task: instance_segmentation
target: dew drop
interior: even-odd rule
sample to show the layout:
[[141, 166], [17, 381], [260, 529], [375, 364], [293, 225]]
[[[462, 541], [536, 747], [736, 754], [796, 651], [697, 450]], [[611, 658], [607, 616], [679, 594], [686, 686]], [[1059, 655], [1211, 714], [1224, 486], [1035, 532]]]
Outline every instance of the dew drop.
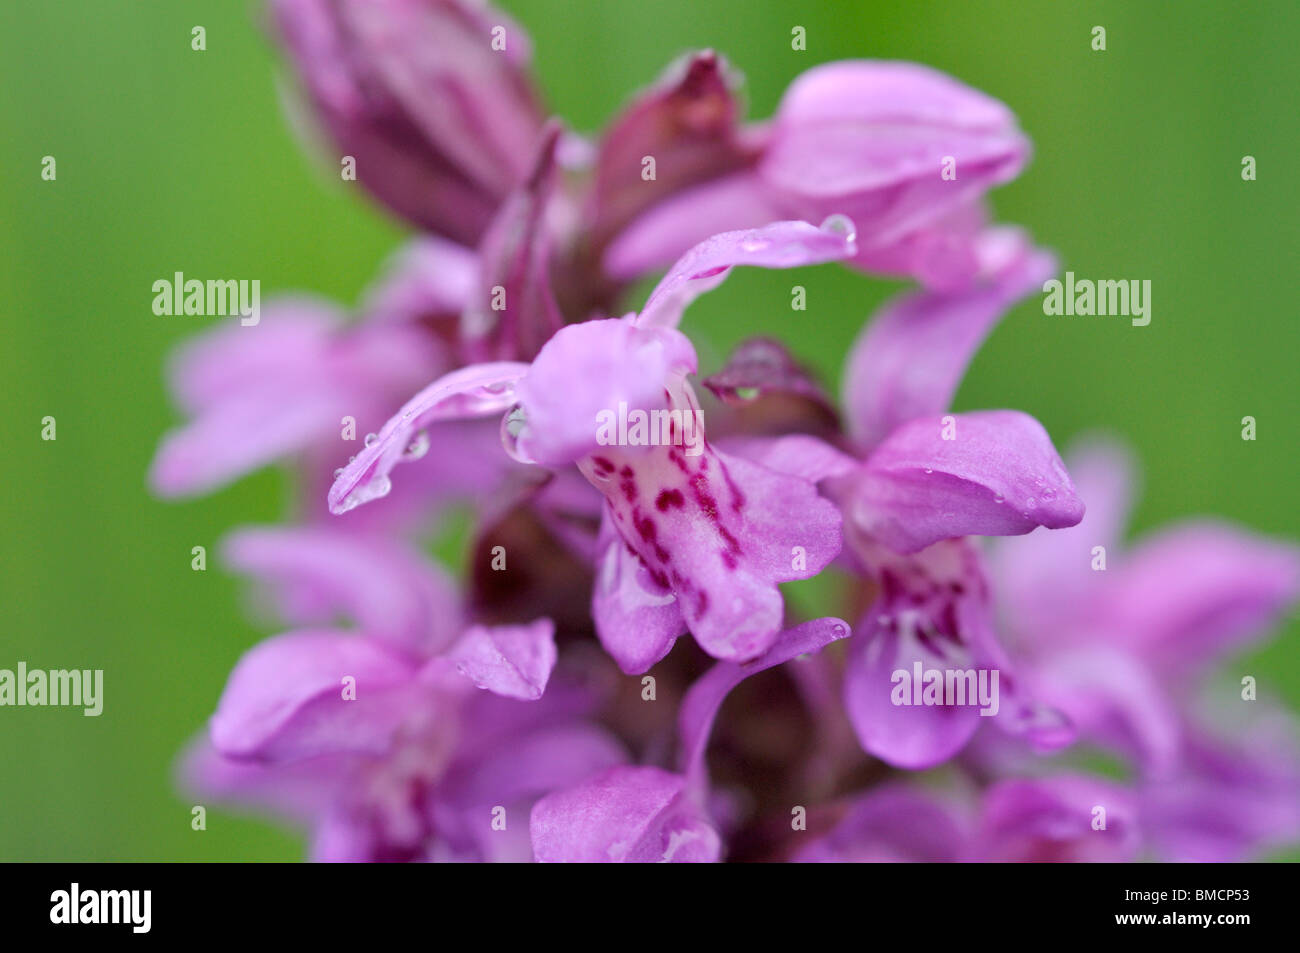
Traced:
[[521, 405], [516, 405], [503, 416], [500, 428], [500, 435], [503, 446], [509, 456], [518, 462], [527, 464], [536, 463], [534, 459], [528, 456], [519, 446], [519, 439], [527, 430], [528, 425], [526, 413]]
[[430, 439], [427, 430], [419, 430], [412, 438], [404, 450], [402, 456], [404, 461], [417, 461], [426, 455], [430, 447]]
[[388, 477], [384, 476], [360, 484], [344, 497], [339, 507], [339, 513], [345, 513], [363, 504], [385, 496], [391, 491], [391, 481]]
[[364, 440], [364, 445], [367, 447], [372, 446], [377, 439], [377, 435], [374, 433], [366, 433]]
[[837, 213], [829, 216], [822, 222], [820, 229], [825, 232], [842, 236], [851, 242], [856, 240], [856, 227], [852, 219], [845, 215]]

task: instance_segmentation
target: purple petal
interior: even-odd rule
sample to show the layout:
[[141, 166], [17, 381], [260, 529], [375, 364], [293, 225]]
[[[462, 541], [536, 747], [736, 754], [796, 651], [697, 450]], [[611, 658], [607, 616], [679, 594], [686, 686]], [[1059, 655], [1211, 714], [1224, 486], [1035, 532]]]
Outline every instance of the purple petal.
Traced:
[[1176, 762], [1181, 738], [1180, 719], [1157, 675], [1131, 654], [1103, 644], [1091, 644], [1072, 649], [1060, 649], [1041, 661], [1034, 673], [1035, 691], [1066, 715], [1083, 739], [1111, 750], [1118, 750], [1133, 759], [1148, 776], [1167, 775]]
[[828, 617], [813, 620], [783, 631], [764, 654], [746, 663], [719, 662], [693, 684], [683, 700], [678, 718], [681, 749], [679, 758], [686, 776], [694, 783], [701, 783], [704, 778], [706, 748], [713, 723], [727, 695], [746, 678], [804, 655], [815, 653], [834, 641], [848, 637], [851, 633], [848, 625], [839, 619]]
[[366, 291], [360, 310], [370, 321], [403, 323], [432, 318], [458, 317], [470, 302], [478, 272], [478, 258], [470, 249], [434, 236], [422, 236], [409, 241], [390, 257], [379, 280]]
[[686, 251], [718, 234], [739, 229], [757, 229], [769, 223], [787, 218], [767, 194], [757, 176], [750, 172], [740, 172], [689, 188], [663, 200], [640, 216], [622, 231], [610, 245], [603, 258], [603, 269], [612, 278], [623, 281], [633, 280], [651, 271], [669, 266]]
[[[932, 69], [909, 63], [852, 61], [822, 65], [806, 72], [786, 91], [758, 174], [779, 200], [808, 217], [842, 211], [857, 223], [863, 249], [887, 246], [975, 201], [990, 188], [1016, 177], [1028, 157], [1028, 143], [1016, 128], [1013, 115], [1004, 105]], [[943, 177], [943, 162], [949, 157], [955, 160], [955, 177]]]
[[987, 791], [979, 834], [972, 859], [987, 862], [1131, 862], [1138, 847], [1135, 807], [1131, 793], [1109, 782], [1082, 776], [1060, 776], [1039, 780], [1003, 781]]
[[285, 763], [269, 764], [228, 758], [215, 749], [206, 734], [190, 745], [180, 759], [178, 784], [183, 790], [195, 796], [226, 804], [267, 812], [296, 825], [309, 826], [328, 813], [345, 789], [355, 766], [355, 756], [328, 756]]
[[602, 416], [662, 409], [666, 406], [665, 389], [671, 380], [696, 370], [696, 353], [687, 338], [673, 328], [642, 328], [627, 319], [610, 319], [565, 326], [546, 343], [516, 390], [525, 420], [515, 439], [521, 455], [548, 465], [567, 464], [597, 449]]
[[[736, 125], [738, 107], [731, 88], [736, 84], [723, 61], [712, 51], [693, 53], [672, 64], [655, 86], [641, 95], [611, 123], [602, 138], [596, 163], [592, 202], [596, 210], [594, 241], [601, 245], [646, 208], [697, 183], [719, 177], [752, 162], [755, 151], [740, 140]], [[643, 157], [653, 156], [656, 163], [654, 179], [643, 179]], [[694, 243], [688, 238], [672, 250], [673, 258]]]
[[[864, 750], [896, 767], [913, 770], [929, 768], [948, 760], [965, 746], [980, 725], [978, 705], [913, 705], [910, 687], [919, 663], [923, 674], [937, 670], [942, 677], [948, 670], [974, 670], [978, 667], [974, 656], [953, 638], [936, 639], [947, 649], [943, 654], [935, 650], [935, 643], [927, 640], [920, 625], [907, 624], [906, 619], [872, 609], [858, 626], [856, 639], [852, 642], [844, 677], [845, 706]], [[903, 691], [908, 705], [893, 704], [894, 692]], [[900, 686], [894, 673], [904, 672], [910, 681]]]
[[[541, 127], [542, 114], [525, 76], [529, 55], [528, 38], [520, 28], [492, 8], [459, 0], [377, 0], [371, 3], [331, 3], [324, 0], [274, 0], [272, 10], [278, 30], [300, 75], [317, 121], [339, 154], [354, 157], [357, 179], [396, 213], [427, 230], [469, 245], [476, 244], [500, 200], [526, 169], [529, 148]], [[493, 49], [493, 28], [504, 28], [505, 49]]]
[[[210, 724], [213, 747], [228, 757], [269, 761], [295, 760], [321, 754], [356, 752], [378, 753], [387, 750], [393, 733], [411, 709], [415, 673], [409, 662], [371, 641], [342, 633], [321, 630], [293, 632], [264, 641], [244, 655], [232, 673]], [[345, 699], [348, 688], [355, 688], [355, 698]]]
[[1291, 846], [1300, 840], [1300, 751], [1293, 721], [1288, 712], [1259, 703], [1251, 703], [1252, 717], [1244, 724], [1241, 718], [1227, 717], [1212, 734], [1199, 725], [1188, 726], [1178, 772], [1142, 786], [1140, 806], [1143, 831], [1149, 837], [1156, 859], [1167, 862], [1236, 863], [1257, 859], [1266, 851]]
[[[1090, 640], [1098, 628], [1098, 597], [1108, 573], [1122, 561], [1121, 547], [1136, 479], [1134, 462], [1125, 448], [1111, 441], [1093, 438], [1075, 447], [1066, 457], [1067, 468], [1081, 498], [1087, 502], [1086, 516], [1077, 526], [996, 541], [990, 549], [990, 560], [999, 602], [1024, 643], [1049, 649], [1074, 629]], [[1098, 545], [1105, 548], [1109, 564], [1107, 571], [1093, 570]]]
[[607, 508], [602, 517], [592, 601], [592, 615], [602, 645], [624, 672], [630, 674], [642, 674], [668, 654], [677, 638], [687, 630], [673, 590], [655, 582], [643, 560], [631, 550], [614, 528]]
[[[584, 474], [607, 498], [618, 534], [645, 564], [658, 589], [671, 589], [697, 642], [713, 657], [743, 662], [765, 652], [777, 636], [783, 623], [783, 604], [777, 583], [814, 576], [838, 554], [841, 545], [839, 513], [834, 505], [819, 496], [813, 483], [719, 452], [702, 440], [698, 455], [690, 456], [674, 445], [649, 447], [639, 454], [609, 446], [583, 464]], [[617, 638], [606, 632], [604, 641]]]
[[461, 321], [461, 335], [468, 358], [475, 361], [530, 359], [565, 322], [552, 291], [550, 277], [552, 238], [547, 229], [557, 174], [557, 147], [560, 136], [559, 124], [552, 124], [544, 131], [532, 171], [503, 205], [484, 238], [479, 253], [481, 264], [476, 291], [469, 301]]
[[855, 253], [852, 225], [837, 219], [818, 227], [799, 221], [782, 221], [747, 231], [733, 231], [715, 235], [689, 250], [668, 272], [651, 294], [636, 321], [640, 326], [676, 326], [691, 301], [720, 284], [734, 265], [750, 265], [771, 268], [789, 268], [846, 259]]
[[719, 835], [685, 794], [686, 779], [655, 767], [611, 767], [577, 786], [543, 797], [533, 808], [530, 827], [535, 857], [539, 862], [713, 862], [719, 859], [721, 848]]
[[894, 862], [949, 863], [961, 860], [964, 843], [969, 836], [961, 819], [947, 805], [905, 784], [896, 784], [874, 790], [859, 799], [831, 833], [801, 850], [793, 860], [804, 863], [861, 863]]
[[867, 326], [852, 347], [845, 373], [845, 406], [851, 436], [863, 446], [874, 447], [905, 421], [945, 412], [967, 366], [984, 339], [1011, 305], [1038, 287], [1055, 272], [1056, 263], [1051, 255], [1033, 249], [1018, 230], [1000, 229], [986, 233], [980, 246], [986, 257], [984, 280], [960, 292], [946, 293], [931, 291], [912, 292], [889, 303]]
[[[450, 158], [461, 173], [474, 176], [499, 194], [525, 171], [529, 149], [540, 128], [540, 111], [526, 74], [532, 53], [526, 32], [497, 9], [460, 0], [375, 0], [375, 2], [341, 4], [340, 12], [355, 43], [365, 50], [366, 62], [431, 143]], [[494, 46], [493, 30], [503, 28], [504, 49]]]
[[859, 465], [858, 461], [823, 441], [803, 434], [791, 434], [779, 437], [742, 437], [728, 438], [718, 445], [727, 452], [781, 473], [801, 478], [815, 484], [829, 478], [843, 476], [853, 473]]
[[527, 365], [514, 362], [497, 362], [471, 366], [449, 373], [421, 391], [384, 425], [374, 441], [367, 445], [339, 475], [330, 490], [328, 498], [331, 513], [338, 515], [371, 500], [385, 496], [391, 489], [389, 474], [395, 465], [422, 456], [420, 431], [428, 425], [439, 421], [486, 416], [503, 411], [513, 404], [516, 381], [528, 370]]
[[542, 696], [557, 659], [553, 623], [548, 619], [539, 619], [528, 625], [500, 626], [474, 626], [449, 650], [448, 657], [460, 672], [480, 688], [508, 698], [534, 700]]
[[1145, 654], [1169, 674], [1197, 668], [1232, 651], [1238, 651], [1276, 624], [1283, 612], [1300, 598], [1300, 550], [1217, 522], [1194, 522], [1180, 525], [1147, 538], [1108, 573], [1107, 585], [1100, 596], [1101, 612], [1113, 640]]
[[[916, 419], [897, 429], [873, 452], [857, 474], [845, 478], [848, 496], [846, 513], [859, 529], [900, 553], [915, 552], [939, 540], [965, 535], [1020, 535], [1042, 525], [1051, 529], [1075, 525], [1082, 519], [1084, 508], [1044, 428], [1032, 418], [1016, 411], [989, 411], [956, 415], [945, 428], [945, 418]], [[954, 434], [954, 439], [944, 439], [945, 430]]]
[[450, 579], [439, 568], [404, 545], [386, 537], [364, 536], [323, 528], [278, 528], [243, 529], [228, 536], [223, 545], [224, 560], [231, 568], [273, 585], [283, 621], [296, 625], [327, 624], [340, 612], [351, 618], [366, 635], [409, 653], [424, 657], [447, 646], [461, 633], [459, 598]]
[[181, 402], [196, 415], [191, 422], [165, 437], [151, 468], [150, 481], [156, 492], [170, 497], [205, 492], [279, 458], [337, 439], [343, 416], [364, 419], [386, 413], [404, 393], [441, 367], [441, 350], [415, 327], [365, 325], [345, 331], [336, 327], [337, 314], [313, 302], [287, 301], [269, 305], [257, 326], [230, 325], [208, 333], [182, 347], [170, 373]]
[[578, 784], [595, 773], [625, 762], [627, 756], [619, 742], [603, 729], [583, 722], [570, 721], [511, 733], [488, 745], [464, 752], [462, 758], [451, 766], [440, 787], [443, 798], [450, 803], [465, 807], [487, 806], [535, 799], [554, 790]]

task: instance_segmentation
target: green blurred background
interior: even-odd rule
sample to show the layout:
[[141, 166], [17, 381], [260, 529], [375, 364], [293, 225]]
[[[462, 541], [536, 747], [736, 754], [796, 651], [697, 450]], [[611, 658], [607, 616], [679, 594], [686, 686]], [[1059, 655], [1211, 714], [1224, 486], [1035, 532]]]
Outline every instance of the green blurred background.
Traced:
[[[261, 7], [241, 0], [5, 0], [0, 6], [0, 299], [3, 310], [4, 451], [11, 481], [0, 498], [0, 666], [104, 668], [106, 707], [98, 719], [71, 709], [0, 708], [0, 859], [298, 859], [299, 838], [258, 822], [210, 812], [207, 832], [195, 832], [170, 780], [174, 754], [210, 714], [231, 665], [262, 634], [241, 612], [241, 586], [217, 567], [191, 572], [191, 546], [212, 546], [231, 525], [277, 519], [289, 498], [285, 474], [263, 471], [214, 496], [189, 503], [155, 502], [143, 481], [158, 435], [175, 422], [160, 375], [168, 350], [212, 319], [153, 316], [151, 282], [179, 270], [191, 275], [260, 277], [264, 294], [304, 287], [351, 303], [403, 232], [301, 151], [281, 113], [274, 80], [283, 69], [262, 28]], [[737, 0], [576, 3], [572, 0], [508, 0], [504, 5], [532, 35], [540, 84], [552, 109], [579, 130], [593, 131], [680, 52], [714, 46], [745, 74], [749, 117], [769, 116], [790, 79], [817, 62], [848, 57], [906, 58], [935, 66], [1009, 103], [1036, 144], [1036, 158], [1022, 178], [993, 195], [999, 219], [1026, 224], [1080, 277], [1151, 278], [1154, 320], [1144, 329], [1120, 319], [1046, 318], [1036, 299], [1015, 310], [980, 353], [957, 398], [957, 408], [1017, 407], [1040, 417], [1061, 447], [1076, 433], [1102, 427], [1126, 436], [1146, 466], [1135, 531], [1193, 514], [1217, 513], [1278, 536], [1300, 537], [1292, 480], [1300, 428], [1296, 384], [1297, 134], [1299, 6], [1292, 0], [1246, 4], [1189, 2], [1000, 3]], [[789, 274], [743, 269], [695, 307], [688, 323], [708, 370], [744, 335], [778, 333], [833, 382], [861, 321], [898, 286], [826, 266], [806, 275], [809, 311], [789, 311]], [[1299, 707], [1294, 621], [1248, 670]], [[58, 418], [57, 442], [40, 440], [42, 416]], [[791, 26], [807, 28], [808, 51], [791, 51]], [[1242, 442], [1240, 419], [1257, 417], [1258, 441]], [[1108, 50], [1091, 51], [1090, 29], [1106, 26]], [[1257, 157], [1258, 181], [1241, 180], [1241, 158]], [[192, 26], [207, 28], [207, 51], [190, 50]], [[57, 158], [57, 181], [39, 178], [43, 155]]]

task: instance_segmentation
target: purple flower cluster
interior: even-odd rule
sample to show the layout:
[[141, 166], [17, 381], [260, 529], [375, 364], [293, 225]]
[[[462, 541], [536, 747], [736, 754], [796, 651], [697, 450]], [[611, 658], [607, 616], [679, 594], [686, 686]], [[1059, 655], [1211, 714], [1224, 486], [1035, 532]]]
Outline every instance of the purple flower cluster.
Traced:
[[[184, 759], [185, 783], [205, 797], [266, 810], [309, 829], [316, 860], [543, 861], [1236, 859], [1300, 839], [1300, 765], [1287, 716], [1245, 690], [1214, 700], [1215, 663], [1259, 637], [1300, 594], [1300, 552], [1223, 525], [1197, 522], [1122, 546], [1131, 468], [1121, 448], [1094, 440], [1064, 464], [1040, 422], [1013, 409], [951, 414], [948, 405], [972, 356], [1003, 315], [1055, 273], [1057, 263], [1020, 229], [989, 224], [983, 196], [1022, 171], [1030, 149], [1007, 106], [938, 72], [910, 63], [855, 61], [816, 66], [794, 81], [770, 121], [742, 123], [728, 66], [712, 51], [685, 57], [589, 142], [547, 116], [528, 74], [527, 36], [498, 12], [466, 0], [271, 0], [274, 25], [298, 74], [303, 112], [376, 200], [418, 229], [351, 317], [305, 296], [271, 302], [258, 325], [220, 327], [186, 346], [174, 361], [171, 386], [189, 421], [162, 441], [150, 480], [167, 497], [205, 493], [263, 465], [292, 459], [305, 489], [293, 526], [242, 528], [225, 540], [225, 563], [252, 578], [286, 631], [256, 646], [235, 666], [208, 729]], [[682, 322], [688, 306], [738, 267], [791, 268], [828, 262], [918, 283], [872, 318], [849, 350], [839, 407], [776, 340], [751, 339], [706, 378]], [[427, 552], [454, 512], [473, 514], [464, 579], [454, 579]], [[825, 574], [836, 615], [800, 620], [781, 585]], [[668, 269], [637, 311], [620, 310], [633, 283]]]

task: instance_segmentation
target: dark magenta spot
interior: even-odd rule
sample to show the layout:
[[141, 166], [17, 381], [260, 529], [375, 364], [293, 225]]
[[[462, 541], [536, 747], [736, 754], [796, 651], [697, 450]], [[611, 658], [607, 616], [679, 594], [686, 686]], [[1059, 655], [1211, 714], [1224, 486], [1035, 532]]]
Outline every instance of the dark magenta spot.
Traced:
[[656, 498], [655, 506], [659, 511], [664, 512], [671, 508], [679, 508], [683, 507], [685, 502], [684, 497], [680, 490], [674, 489], [662, 490]]

